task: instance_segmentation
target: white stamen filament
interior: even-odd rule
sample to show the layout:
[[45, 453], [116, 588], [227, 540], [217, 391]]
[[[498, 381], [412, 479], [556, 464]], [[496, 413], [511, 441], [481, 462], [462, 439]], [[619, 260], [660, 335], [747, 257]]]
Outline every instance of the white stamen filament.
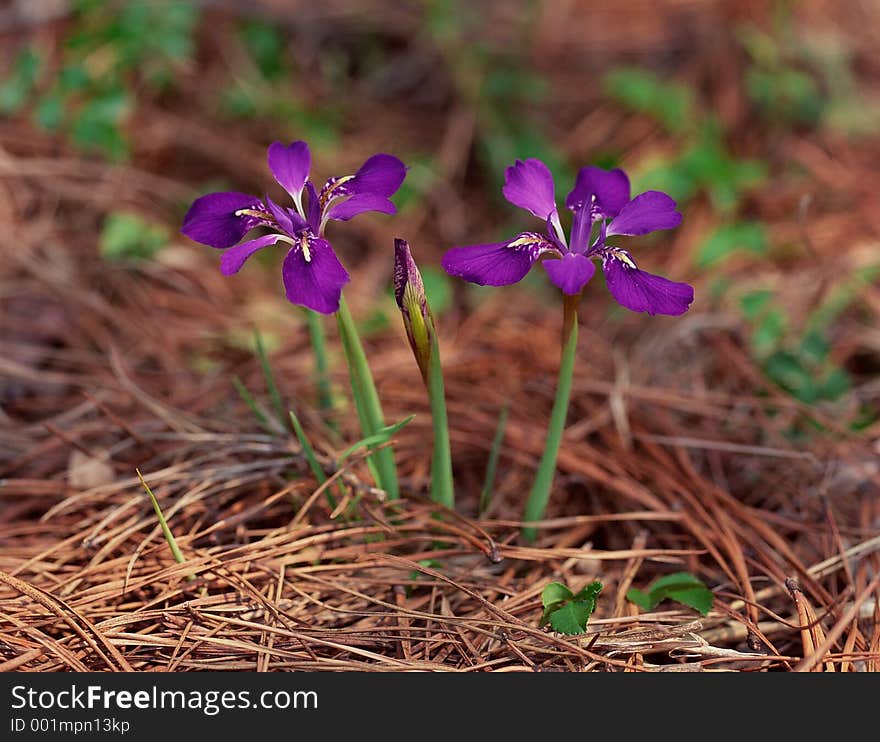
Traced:
[[567, 244], [564, 232], [561, 223], [559, 215], [557, 210], [553, 215], [551, 222], [557, 234], [558, 239], [559, 239], [563, 246], [567, 248]]
[[298, 214], [304, 219], [306, 219], [306, 217], [302, 203], [302, 193], [305, 187], [305, 182], [309, 182], [307, 177], [303, 185], [303, 189], [301, 189], [297, 192], [292, 195]]

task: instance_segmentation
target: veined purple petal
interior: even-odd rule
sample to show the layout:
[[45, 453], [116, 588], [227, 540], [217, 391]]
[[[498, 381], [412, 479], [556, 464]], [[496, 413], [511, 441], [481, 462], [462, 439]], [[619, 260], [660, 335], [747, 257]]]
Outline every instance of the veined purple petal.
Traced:
[[580, 293], [585, 285], [593, 276], [595, 272], [595, 266], [593, 261], [581, 254], [569, 252], [560, 259], [556, 260], [551, 259], [545, 260], [543, 264], [552, 282], [567, 295], [576, 295]]
[[541, 160], [531, 158], [524, 161], [516, 160], [515, 164], [505, 169], [505, 184], [502, 190], [504, 197], [514, 205], [527, 210], [540, 219], [544, 220], [556, 210], [554, 181], [549, 169]]
[[619, 169], [608, 171], [592, 166], [579, 169], [574, 188], [566, 198], [566, 207], [573, 211], [573, 219], [571, 232], [570, 247], [573, 252], [583, 253], [588, 249], [592, 225], [598, 219], [602, 220], [616, 216], [629, 200], [630, 187], [629, 180], [625, 173]]
[[402, 161], [391, 155], [383, 153], [379, 153], [368, 158], [351, 179], [342, 184], [339, 194], [368, 195], [381, 196], [387, 198], [394, 194], [399, 188], [406, 176], [406, 167]]
[[387, 214], [396, 214], [396, 207], [389, 199], [384, 196], [373, 193], [363, 193], [354, 195], [345, 200], [330, 207], [326, 218], [341, 221], [345, 221], [361, 213], [368, 211], [376, 211]]
[[392, 277], [393, 289], [396, 302], [400, 308], [404, 309], [404, 295], [409, 287], [412, 292], [418, 299], [421, 304], [428, 305], [425, 297], [424, 286], [420, 272], [413, 258], [408, 242], [399, 238], [394, 239], [394, 260]]
[[298, 214], [292, 210], [286, 209], [277, 204], [270, 198], [267, 195], [264, 199], [264, 203], [274, 218], [278, 226], [286, 233], [291, 236], [308, 226], [307, 222]]
[[295, 200], [299, 200], [310, 169], [310, 151], [305, 141], [296, 141], [285, 147], [281, 142], [276, 141], [268, 148], [268, 164], [270, 169], [278, 182]]
[[609, 225], [607, 235], [627, 235], [632, 236], [643, 235], [658, 230], [674, 228], [682, 222], [682, 215], [676, 211], [676, 202], [667, 194], [657, 191], [647, 191], [637, 196], [624, 206]]
[[239, 192], [219, 192], [201, 196], [194, 201], [184, 217], [181, 232], [194, 241], [217, 248], [227, 248], [239, 242], [246, 233], [264, 221], [251, 215], [235, 215], [242, 210], [263, 210], [263, 205], [259, 197]]
[[633, 311], [676, 316], [685, 313], [694, 299], [694, 290], [689, 284], [674, 282], [663, 277], [639, 270], [618, 257], [610, 254], [603, 259], [603, 267], [609, 291], [620, 304]]
[[304, 186], [308, 194], [308, 204], [306, 208], [307, 221], [309, 226], [315, 234], [319, 234], [321, 229], [322, 215], [322, 209], [319, 196], [315, 188], [309, 180]]
[[456, 247], [447, 251], [442, 260], [442, 266], [449, 274], [479, 285], [500, 286], [513, 284], [522, 279], [542, 254], [549, 251], [559, 252], [555, 245], [548, 240], [546, 236], [535, 233], [523, 233], [508, 242]]
[[261, 249], [270, 245], [277, 243], [283, 236], [278, 234], [268, 234], [229, 248], [223, 254], [221, 258], [221, 272], [225, 275], [231, 275], [238, 272], [242, 267], [248, 258]]
[[630, 200], [630, 181], [622, 169], [616, 169], [608, 171], [594, 166], [588, 166], [579, 170], [574, 187], [566, 199], [566, 207], [573, 211], [578, 211], [589, 205], [595, 215], [604, 218], [614, 218]]
[[575, 253], [585, 253], [589, 246], [589, 242], [593, 223], [592, 213], [590, 207], [578, 209], [574, 211], [570, 236], [570, 250]]
[[324, 314], [330, 314], [338, 312], [342, 288], [351, 278], [336, 256], [330, 243], [321, 238], [303, 235], [302, 240], [287, 253], [282, 266], [282, 276], [288, 300], [295, 304], [304, 306]]

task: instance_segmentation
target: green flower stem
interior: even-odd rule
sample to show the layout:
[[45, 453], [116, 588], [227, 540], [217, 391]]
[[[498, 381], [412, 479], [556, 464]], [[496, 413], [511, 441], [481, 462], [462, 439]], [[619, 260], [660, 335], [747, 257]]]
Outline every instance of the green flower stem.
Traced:
[[[571, 390], [576, 353], [578, 328], [577, 309], [580, 296], [565, 296], [562, 341], [562, 352], [555, 400], [553, 406], [543, 454], [533, 485], [526, 504], [523, 520], [528, 523], [538, 521], [544, 517], [556, 469], [556, 463], [567, 416]], [[524, 526], [521, 533], [526, 543], [534, 543], [537, 536], [537, 529], [532, 526]]]
[[[340, 301], [340, 308], [336, 315], [340, 334], [350, 375], [351, 386], [363, 436], [367, 437], [377, 434], [385, 425], [384, 416], [366, 356], [344, 296]], [[368, 459], [379, 487], [385, 491], [390, 499], [397, 499], [399, 495], [399, 486], [393, 452], [388, 446], [374, 451]]]
[[[310, 336], [311, 344], [315, 360], [315, 368], [320, 407], [326, 412], [332, 412], [334, 405], [331, 384], [329, 376], [329, 366], [326, 347], [326, 338], [321, 315], [309, 309], [304, 309]], [[328, 423], [333, 425], [332, 420]]]
[[440, 358], [439, 345], [436, 334], [432, 330], [431, 352], [427, 383], [432, 417], [434, 441], [433, 446], [431, 485], [431, 499], [453, 510], [455, 503], [447, 412], [444, 383]]

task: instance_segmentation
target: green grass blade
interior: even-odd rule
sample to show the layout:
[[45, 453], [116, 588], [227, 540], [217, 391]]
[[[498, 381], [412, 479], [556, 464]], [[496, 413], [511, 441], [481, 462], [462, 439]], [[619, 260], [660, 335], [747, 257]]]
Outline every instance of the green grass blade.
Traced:
[[265, 348], [260, 332], [255, 329], [254, 334], [256, 352], [258, 356], [266, 382], [272, 405], [276, 416], [283, 429], [286, 428], [286, 417], [283, 403]]
[[[340, 300], [340, 308], [337, 314], [338, 325], [349, 370], [353, 394], [363, 436], [368, 437], [380, 432], [385, 426], [384, 417], [379, 399], [362, 344], [344, 297]], [[368, 459], [379, 487], [385, 491], [390, 499], [397, 499], [399, 495], [399, 487], [393, 451], [387, 447], [376, 450]]]
[[[556, 469], [556, 463], [566, 420], [572, 384], [578, 335], [577, 302], [578, 297], [566, 296], [563, 323], [563, 343], [556, 395], [553, 406], [543, 455], [531, 490], [527, 501], [523, 519], [526, 523], [541, 520], [545, 513]], [[537, 528], [530, 526], [523, 526], [522, 535], [526, 543], [534, 543], [537, 536]]]
[[[319, 485], [324, 484], [328, 478], [322, 467], [318, 461], [314, 450], [298, 418], [292, 409], [289, 413], [290, 420], [295, 434], [299, 442], [309, 466]], [[328, 488], [325, 492], [328, 503], [332, 511], [336, 506], [336, 502]]]
[[260, 425], [269, 433], [276, 436], [280, 431], [278, 425], [273, 423], [266, 415], [239, 377], [235, 376], [232, 379], [232, 383], [239, 395], [253, 413]]
[[481, 494], [479, 506], [479, 512], [481, 515], [486, 512], [489, 506], [496, 476], [497, 466], [504, 437], [509, 413], [509, 403], [505, 403], [500, 413], [487, 463], [484, 484]]
[[[185, 563], [186, 560], [179, 548], [179, 547], [162, 512], [157, 499], [145, 480], [140, 471], [136, 468], [137, 475], [142, 485], [150, 497], [152, 505], [160, 525], [162, 532], [174, 558], [177, 563]], [[186, 577], [191, 581], [196, 579], [195, 575], [191, 574]]]
[[387, 426], [374, 435], [365, 438], [355, 443], [340, 454], [337, 458], [337, 463], [341, 463], [347, 458], [359, 449], [363, 447], [372, 447], [384, 444], [397, 432], [414, 419], [415, 415], [411, 415], [397, 423]]
[[302, 449], [308, 464], [319, 484], [323, 484], [327, 479], [326, 474], [317, 459], [313, 448], [305, 433], [297, 416], [293, 411], [289, 411], [289, 415], [293, 429]]

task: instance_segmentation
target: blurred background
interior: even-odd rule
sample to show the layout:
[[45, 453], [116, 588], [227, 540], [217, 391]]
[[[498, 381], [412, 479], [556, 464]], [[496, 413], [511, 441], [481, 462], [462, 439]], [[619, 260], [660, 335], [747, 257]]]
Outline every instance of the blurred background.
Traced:
[[[714, 590], [716, 606], [699, 641], [813, 659], [824, 619], [840, 669], [877, 668], [876, 605], [867, 600], [880, 570], [880, 322], [880, 0], [323, 0], [129, 0], [0, 0], [0, 572], [17, 575], [114, 640], [138, 668], [237, 669], [359, 667], [383, 656], [395, 667], [581, 667], [591, 650], [622, 666], [620, 643], [578, 645], [565, 657], [558, 637], [504, 628], [526, 652], [482, 627], [465, 640], [463, 618], [495, 627], [495, 603], [529, 627], [538, 626], [541, 588], [551, 580], [606, 585], [594, 620], [623, 631], [641, 618], [627, 591], [673, 569], [691, 571]], [[186, 240], [178, 231], [192, 199], [210, 191], [232, 189], [286, 199], [266, 168], [266, 146], [302, 139], [312, 146], [314, 180], [352, 172], [375, 151], [391, 152], [411, 166], [393, 217], [370, 213], [329, 227], [328, 236], [354, 278], [345, 293], [361, 330], [388, 422], [416, 414], [394, 442], [405, 499], [385, 514], [365, 465], [353, 458], [352, 521], [331, 514], [292, 436], [262, 424], [240, 389], [249, 389], [257, 408], [271, 409], [271, 394], [255, 352], [254, 329], [262, 335], [285, 407], [296, 410], [317, 452], [332, 458], [360, 438], [333, 319], [325, 322], [334, 405], [323, 410], [305, 315], [283, 298], [278, 251], [264, 250], [232, 278], [219, 274], [219, 251]], [[627, 240], [640, 268], [695, 285], [696, 302], [682, 318], [630, 314], [610, 298], [600, 271], [586, 289], [572, 399], [548, 516], [535, 549], [517, 544], [518, 520], [542, 450], [559, 361], [560, 295], [539, 269], [512, 288], [483, 289], [444, 276], [439, 260], [451, 246], [500, 240], [540, 224], [500, 196], [505, 166], [535, 156], [553, 168], [560, 202], [581, 166], [624, 167], [637, 191], [660, 188], [676, 198], [685, 220], [678, 229]], [[431, 427], [426, 395], [391, 294], [392, 244], [397, 235], [410, 241], [439, 324], [455, 471], [458, 519], [437, 518], [428, 492]], [[83, 642], [76, 657], [51, 654], [72, 636], [69, 626], [6, 581], [0, 597], [14, 615], [0, 641], [6, 669], [102, 668], [111, 661]], [[669, 653], [658, 619], [695, 655], [693, 611], [662, 614], [633, 638], [633, 666], [641, 667], [648, 633]], [[199, 583], [186, 583], [189, 566], [173, 564], [134, 468], [150, 481], [186, 556], [198, 560]], [[319, 643], [225, 622], [233, 614], [274, 622], [268, 595]], [[450, 580], [411, 571], [417, 559]]]
[[[880, 157], [880, 4], [875, 0], [619, 0], [358, 2], [101, 0], [8, 0], [0, 5], [0, 297], [3, 358], [0, 418], [11, 429], [77, 407], [71, 391], [106, 371], [118, 380], [130, 372], [159, 399], [192, 415], [216, 409], [233, 372], [248, 374], [251, 328], [259, 326], [295, 394], [311, 382], [304, 320], [283, 298], [277, 255], [266, 250], [233, 279], [219, 276], [219, 254], [178, 235], [181, 218], [194, 197], [211, 190], [234, 189], [282, 197], [265, 164], [265, 147], [274, 140], [310, 142], [315, 179], [351, 172], [372, 152], [390, 151], [411, 166], [393, 218], [370, 214], [328, 232], [354, 278], [348, 294], [372, 346], [377, 375], [401, 413], [423, 403], [389, 291], [392, 237], [410, 240], [444, 331], [453, 390], [462, 382], [456, 444], [465, 469], [469, 449], [482, 461], [497, 412], [514, 391], [533, 385], [539, 396], [517, 408], [522, 423], [546, 418], [558, 354], [559, 298], [540, 270], [516, 287], [490, 291], [448, 280], [437, 267], [445, 248], [500, 239], [536, 224], [501, 198], [504, 168], [518, 157], [539, 157], [551, 166], [562, 199], [580, 166], [624, 167], [635, 190], [661, 189], [677, 198], [685, 220], [679, 229], [632, 240], [628, 245], [642, 268], [696, 285], [697, 302], [681, 320], [631, 315], [612, 302], [597, 274], [583, 303], [582, 400], [572, 438], [582, 440], [607, 423], [630, 446], [632, 420], [603, 404], [610, 391], [628, 385], [644, 402], [654, 384], [710, 399], [713, 394], [763, 396], [777, 406], [758, 415], [750, 407], [739, 426], [719, 417], [699, 422], [710, 435], [743, 442], [808, 446], [827, 432], [868, 442], [877, 431], [880, 355], [878, 268]], [[2, 452], [13, 459], [34, 443], [7, 433]], [[693, 425], [685, 408], [672, 427]]]

